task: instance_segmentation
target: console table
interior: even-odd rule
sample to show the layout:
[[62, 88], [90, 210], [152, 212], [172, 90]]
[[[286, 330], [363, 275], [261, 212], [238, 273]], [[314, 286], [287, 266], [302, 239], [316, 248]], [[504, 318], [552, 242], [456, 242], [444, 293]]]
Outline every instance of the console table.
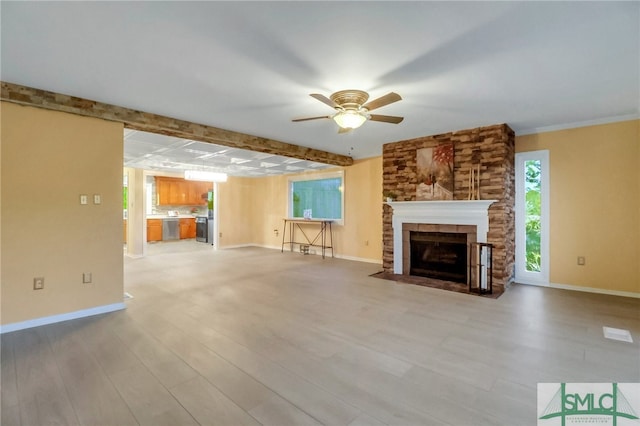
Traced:
[[[325, 258], [326, 249], [331, 249], [331, 256], [334, 257], [332, 244], [332, 220], [312, 219], [304, 219], [284, 218], [284, 226], [281, 252], [284, 251], [285, 244], [289, 244], [291, 252], [293, 249], [293, 245], [296, 244], [321, 247], [322, 257]], [[310, 238], [305, 231], [305, 228], [309, 231], [308, 227], [304, 227], [303, 225], [319, 226], [319, 229], [315, 237]], [[296, 228], [304, 237], [305, 241], [296, 241]], [[286, 239], [288, 229], [289, 239]]]

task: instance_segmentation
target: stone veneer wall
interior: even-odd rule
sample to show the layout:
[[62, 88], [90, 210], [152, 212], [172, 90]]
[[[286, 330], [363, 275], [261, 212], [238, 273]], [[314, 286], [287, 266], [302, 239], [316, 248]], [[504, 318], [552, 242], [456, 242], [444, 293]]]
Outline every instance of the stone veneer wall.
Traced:
[[[494, 244], [493, 285], [504, 288], [514, 279], [515, 249], [515, 133], [505, 124], [458, 131], [385, 144], [383, 148], [383, 191], [396, 193], [396, 201], [416, 201], [417, 171], [416, 149], [431, 147], [444, 143], [454, 143], [454, 200], [464, 200], [468, 198], [470, 165], [480, 162], [481, 167], [480, 190], [480, 199], [487, 200], [492, 199], [499, 200], [489, 208], [489, 231], [487, 236], [488, 242]], [[383, 215], [383, 267], [386, 272], [393, 273], [393, 245], [392, 208], [384, 204]]]

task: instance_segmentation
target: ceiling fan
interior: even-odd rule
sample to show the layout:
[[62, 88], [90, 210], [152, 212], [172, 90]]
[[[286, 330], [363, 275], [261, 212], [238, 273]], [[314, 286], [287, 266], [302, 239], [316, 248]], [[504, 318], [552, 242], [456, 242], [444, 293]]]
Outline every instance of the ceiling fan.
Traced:
[[402, 99], [397, 93], [391, 92], [383, 96], [366, 103], [369, 97], [369, 93], [359, 90], [343, 90], [331, 94], [329, 98], [321, 94], [310, 94], [310, 96], [335, 109], [336, 113], [332, 115], [295, 119], [291, 121], [297, 122], [321, 119], [332, 119], [338, 124], [339, 128], [338, 133], [345, 133], [359, 127], [367, 120], [397, 124], [403, 121], [403, 117], [386, 115], [370, 114], [370, 111], [398, 101]]

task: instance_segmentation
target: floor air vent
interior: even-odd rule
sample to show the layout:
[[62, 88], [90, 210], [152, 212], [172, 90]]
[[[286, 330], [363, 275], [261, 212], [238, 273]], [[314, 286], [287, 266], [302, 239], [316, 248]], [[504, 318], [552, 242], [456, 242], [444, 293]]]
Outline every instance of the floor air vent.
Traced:
[[604, 337], [608, 339], [616, 340], [631, 343], [633, 343], [633, 340], [629, 331], [627, 330], [615, 328], [608, 327], [604, 326], [603, 329]]

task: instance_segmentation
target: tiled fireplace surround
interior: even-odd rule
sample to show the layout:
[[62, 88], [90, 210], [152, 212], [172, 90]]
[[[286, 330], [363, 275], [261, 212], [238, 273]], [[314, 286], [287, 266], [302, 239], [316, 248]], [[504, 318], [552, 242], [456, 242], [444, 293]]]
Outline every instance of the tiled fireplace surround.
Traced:
[[[462, 232], [467, 234], [467, 241], [489, 242], [494, 245], [493, 285], [501, 291], [513, 280], [515, 235], [514, 203], [515, 197], [515, 134], [506, 124], [501, 124], [385, 144], [383, 148], [383, 192], [394, 192], [396, 202], [384, 205], [383, 216], [383, 267], [385, 272], [408, 275], [408, 242], [402, 242], [402, 234], [406, 237], [411, 230], [423, 232]], [[421, 148], [432, 147], [444, 143], [454, 143], [454, 200], [415, 202], [417, 181], [416, 151]], [[480, 188], [480, 201], [468, 201], [469, 166], [479, 163], [481, 167]], [[405, 218], [397, 216], [398, 208]], [[469, 216], [468, 211], [476, 212]]]

